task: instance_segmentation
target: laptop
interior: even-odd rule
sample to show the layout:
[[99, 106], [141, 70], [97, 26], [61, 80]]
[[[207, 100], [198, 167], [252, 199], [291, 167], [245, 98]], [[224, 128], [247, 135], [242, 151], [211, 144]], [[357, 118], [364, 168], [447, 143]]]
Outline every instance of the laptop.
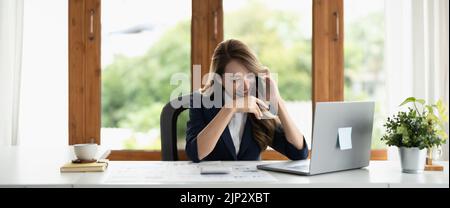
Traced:
[[314, 117], [311, 150], [311, 156], [309, 160], [290, 161], [259, 165], [257, 167], [258, 169], [296, 174], [301, 175], [314, 175], [332, 172], [362, 168], [369, 165], [373, 124], [374, 108], [374, 102], [320, 102], [316, 104]]

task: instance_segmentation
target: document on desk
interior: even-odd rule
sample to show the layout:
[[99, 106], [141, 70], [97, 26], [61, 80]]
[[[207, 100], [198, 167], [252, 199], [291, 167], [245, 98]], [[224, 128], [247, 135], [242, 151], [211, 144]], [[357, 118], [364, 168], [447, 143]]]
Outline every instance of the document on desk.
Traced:
[[155, 169], [159, 169], [162, 167], [158, 164], [139, 165], [135, 164], [128, 164], [125, 166], [121, 166], [107, 171], [109, 172], [105, 181], [105, 183], [123, 183], [125, 184], [132, 183], [130, 184], [137, 183], [137, 180], [144, 181], [156, 181], [163, 180], [163, 176], [160, 174], [155, 174]]
[[[235, 164], [231, 165], [218, 162], [194, 163], [178, 162], [171, 162], [167, 163], [154, 163], [146, 165], [128, 164], [121, 167], [111, 168], [108, 172], [108, 174], [104, 182], [107, 183], [124, 183], [129, 184], [144, 183], [167, 182], [243, 182], [274, 181], [278, 180], [268, 173], [257, 169], [255, 165], [242, 164]], [[230, 166], [232, 169], [231, 173], [227, 174], [210, 174], [206, 175], [200, 173], [200, 168], [205, 165], [222, 166]]]

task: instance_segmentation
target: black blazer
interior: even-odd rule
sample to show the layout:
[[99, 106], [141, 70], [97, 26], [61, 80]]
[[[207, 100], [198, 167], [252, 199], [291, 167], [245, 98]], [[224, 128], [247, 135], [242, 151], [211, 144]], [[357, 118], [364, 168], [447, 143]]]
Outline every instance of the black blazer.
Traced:
[[[239, 152], [236, 154], [234, 145], [228, 128], [227, 126], [210, 154], [200, 161], [233, 160], [259, 160], [260, 158], [261, 149], [253, 138], [252, 125], [248, 116], [240, 145]], [[189, 120], [187, 123], [186, 145], [185, 149], [188, 157], [194, 162], [199, 162], [197, 147], [197, 136], [217, 114], [221, 108], [205, 108], [202, 104], [200, 108], [189, 108]], [[297, 160], [306, 159], [308, 155], [308, 149], [307, 144], [304, 139], [304, 145], [303, 149], [299, 150], [287, 141], [283, 130], [281, 126], [278, 126], [275, 131], [273, 142], [270, 146], [274, 149], [292, 160]], [[191, 104], [192, 102], [192, 95], [191, 97]]]

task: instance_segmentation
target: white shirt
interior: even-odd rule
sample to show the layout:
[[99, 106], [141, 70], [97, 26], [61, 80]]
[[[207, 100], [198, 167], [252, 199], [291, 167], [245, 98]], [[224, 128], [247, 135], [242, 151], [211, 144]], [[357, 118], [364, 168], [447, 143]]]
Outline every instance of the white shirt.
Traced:
[[234, 114], [228, 125], [228, 129], [229, 129], [232, 140], [235, 147], [236, 155], [238, 154], [242, 137], [245, 127], [245, 125], [247, 117], [247, 113], [238, 112]]
[[[235, 112], [228, 125], [228, 128], [235, 148], [236, 154], [237, 155], [239, 151], [240, 145], [242, 138], [243, 133], [245, 128], [245, 124], [247, 119], [247, 113], [237, 112]], [[225, 100], [230, 99], [232, 97], [227, 94], [229, 93], [224, 93], [225, 95]]]

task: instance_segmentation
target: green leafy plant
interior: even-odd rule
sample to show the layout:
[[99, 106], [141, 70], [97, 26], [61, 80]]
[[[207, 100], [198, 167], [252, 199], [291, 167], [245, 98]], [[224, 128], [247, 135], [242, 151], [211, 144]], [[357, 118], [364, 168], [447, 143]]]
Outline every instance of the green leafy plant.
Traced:
[[386, 142], [387, 145], [401, 147], [418, 147], [419, 149], [430, 148], [444, 144], [448, 136], [445, 130], [445, 125], [448, 121], [448, 115], [446, 107], [441, 100], [437, 101], [436, 104], [426, 104], [425, 100], [412, 97], [410, 97], [400, 104], [400, 107], [411, 103], [412, 107], [408, 107], [408, 112], [399, 112], [391, 118], [388, 118], [384, 126], [386, 129], [386, 133], [382, 136], [381, 140]]

